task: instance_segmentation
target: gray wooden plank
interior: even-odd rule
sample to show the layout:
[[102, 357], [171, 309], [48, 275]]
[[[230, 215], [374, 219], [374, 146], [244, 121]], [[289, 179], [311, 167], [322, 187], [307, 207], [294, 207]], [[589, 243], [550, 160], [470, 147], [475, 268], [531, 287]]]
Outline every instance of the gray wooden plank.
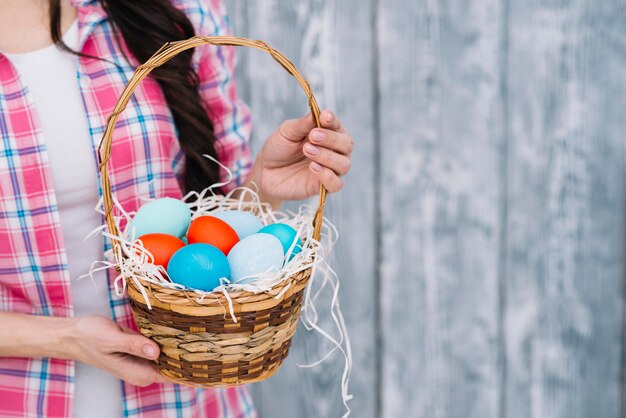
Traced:
[[517, 417], [620, 417], [620, 374], [622, 345], [624, 248], [624, 145], [626, 125], [623, 113], [626, 106], [626, 12], [623, 1], [572, 0], [555, 2], [510, 2], [509, 19], [510, 47], [508, 53], [508, 180], [506, 350], [506, 417]]
[[499, 353], [499, 244], [502, 228], [502, 180], [499, 174], [503, 141], [499, 61], [501, 54], [501, 2], [496, 0], [472, 2], [380, 0], [378, 42], [380, 50], [380, 111], [382, 174], [381, 179], [382, 241], [383, 261], [381, 275], [382, 321], [383, 417], [497, 418], [501, 399]]
[[[357, 142], [352, 171], [346, 181], [348, 186], [339, 194], [329, 196], [327, 215], [339, 229], [341, 237], [330, 262], [342, 279], [341, 304], [351, 336], [354, 355], [354, 367], [350, 388], [355, 397], [351, 405], [355, 417], [374, 417], [377, 413], [376, 396], [375, 293], [375, 196], [368, 192], [374, 183], [374, 147], [372, 75], [372, 29], [369, 21], [372, 10], [372, 1], [318, 0], [302, 2], [289, 2], [270, 0], [243, 3], [234, 0], [227, 2], [236, 33], [264, 40], [284, 53], [299, 67], [311, 83], [321, 106], [334, 109], [350, 129]], [[316, 369], [299, 369], [295, 363], [311, 362], [321, 357], [329, 347], [319, 335], [309, 333], [301, 327], [295, 337], [290, 356], [276, 376], [265, 382], [253, 385], [251, 389], [261, 417], [337, 417], [342, 415], [343, 407], [340, 396], [340, 382], [344, 359], [337, 355]], [[252, 107], [254, 124], [253, 150], [258, 151], [264, 139], [284, 119], [297, 117], [306, 112], [306, 99], [295, 82], [270, 58], [261, 53], [239, 50], [243, 68], [238, 74], [246, 91], [242, 92]], [[326, 328], [333, 329], [326, 312], [321, 324]], [[329, 294], [320, 301], [320, 306], [328, 306]], [[247, 22], [247, 27], [241, 28], [239, 22]]]

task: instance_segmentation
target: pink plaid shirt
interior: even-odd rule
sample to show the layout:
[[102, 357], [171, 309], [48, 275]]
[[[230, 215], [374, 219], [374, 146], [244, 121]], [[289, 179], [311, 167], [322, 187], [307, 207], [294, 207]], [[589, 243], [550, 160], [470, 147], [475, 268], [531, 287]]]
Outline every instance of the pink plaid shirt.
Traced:
[[[9, 60], [0, 54], [0, 310], [40, 315], [67, 317], [73, 315], [68, 269], [45, 143], [32, 99]], [[171, 114], [156, 82], [148, 77], [137, 89], [127, 109], [118, 122], [112, 147], [111, 174], [114, 194], [127, 210], [136, 210], [140, 203], [138, 196], [163, 197], [181, 197], [179, 186], [183, 160]], [[72, 1], [78, 12], [81, 52], [106, 60], [81, 58], [77, 74], [94, 149], [94, 171], [97, 145], [104, 131], [106, 120], [137, 63], [126, 62], [106, 15], [98, 1]], [[236, 186], [244, 180], [252, 165], [247, 143], [250, 132], [249, 110], [237, 98], [233, 77], [234, 53], [232, 48], [206, 47], [195, 50], [194, 59], [201, 83], [200, 90], [215, 127], [220, 161], [233, 171]], [[74, 362], [57, 359], [0, 358], [0, 417], [71, 417], [74, 386]], [[245, 388], [202, 390], [171, 384], [156, 384], [142, 388], [123, 383], [124, 416], [145, 417], [256, 417], [251, 400]], [[176, 5], [186, 12], [200, 35], [228, 34], [228, 21], [219, 0], [175, 0]], [[118, 298], [109, 291], [113, 319], [125, 327], [135, 327], [127, 300]]]

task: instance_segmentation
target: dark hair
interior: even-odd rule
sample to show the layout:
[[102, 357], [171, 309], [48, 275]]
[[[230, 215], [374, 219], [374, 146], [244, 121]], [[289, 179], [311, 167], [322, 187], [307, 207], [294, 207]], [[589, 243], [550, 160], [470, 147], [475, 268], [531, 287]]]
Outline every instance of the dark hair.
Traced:
[[[203, 105], [203, 100], [198, 92], [199, 82], [198, 77], [191, 64], [193, 51], [189, 50], [180, 54], [152, 72], [151, 76], [158, 82], [177, 127], [180, 145], [185, 155], [184, 187], [186, 191], [199, 191], [219, 181], [219, 169], [202, 155], [207, 154], [217, 159], [215, 147], [216, 139], [212, 123]], [[188, 38], [195, 35], [195, 30], [186, 15], [175, 7], [170, 0], [100, 0], [113, 26], [121, 35], [128, 49], [139, 63], [144, 62], [166, 42]], [[61, 29], [61, 11], [60, 0], [49, 0], [51, 34], [53, 42], [64, 50], [80, 55], [80, 51], [73, 51], [63, 43]]]

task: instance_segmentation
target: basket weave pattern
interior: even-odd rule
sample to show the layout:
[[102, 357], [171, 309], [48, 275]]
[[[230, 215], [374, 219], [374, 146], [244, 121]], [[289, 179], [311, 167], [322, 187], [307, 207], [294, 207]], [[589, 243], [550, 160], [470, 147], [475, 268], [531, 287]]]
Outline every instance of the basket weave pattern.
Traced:
[[[262, 380], [274, 374], [287, 355], [299, 319], [303, 293], [304, 288], [277, 300], [270, 296], [261, 302], [273, 306], [255, 311], [236, 313], [237, 323], [233, 323], [229, 316], [225, 317], [223, 312], [216, 315], [184, 316], [170, 310], [154, 306], [150, 309], [141, 301], [136, 289], [132, 290], [131, 305], [136, 322], [144, 336], [151, 338], [161, 347], [161, 353], [155, 364], [161, 373], [179, 382], [197, 385], [234, 385]], [[199, 305], [191, 308], [187, 307], [188, 312], [198, 311], [200, 314], [203, 306]], [[305, 283], [308, 278], [302, 273], [299, 281]]]
[[[177, 383], [202, 387], [217, 387], [232, 386], [264, 380], [276, 372], [287, 355], [299, 320], [304, 291], [312, 272], [308, 268], [285, 279], [267, 292], [257, 294], [244, 291], [230, 292], [228, 298], [221, 293], [209, 294], [200, 300], [195, 292], [168, 288], [150, 283], [143, 283], [144, 294], [134, 281], [127, 277], [128, 291], [132, 311], [140, 332], [157, 343], [162, 351], [154, 366], [164, 375]], [[286, 57], [263, 42], [228, 36], [194, 37], [184, 41], [174, 42], [165, 45], [136, 70], [119, 99], [109, 119], [99, 150], [105, 219], [109, 230], [114, 237], [120, 236], [113, 214], [114, 207], [108, 168], [115, 125], [138, 84], [154, 69], [185, 50], [208, 44], [252, 47], [268, 53], [286, 70], [295, 77], [307, 96], [312, 114], [318, 127], [320, 111], [309, 84]], [[313, 238], [319, 241], [327, 191], [321, 185], [318, 208], [313, 221]], [[119, 245], [116, 238], [112, 238], [113, 248]], [[144, 293], [150, 302], [151, 310], [146, 304]]]

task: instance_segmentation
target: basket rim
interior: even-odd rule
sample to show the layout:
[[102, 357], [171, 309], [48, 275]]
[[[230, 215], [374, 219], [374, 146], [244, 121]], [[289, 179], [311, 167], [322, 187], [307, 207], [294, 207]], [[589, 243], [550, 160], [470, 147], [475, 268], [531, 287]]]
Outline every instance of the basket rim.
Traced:
[[[272, 308], [294, 294], [303, 290], [309, 282], [312, 272], [312, 266], [292, 275], [268, 290], [256, 293], [244, 290], [228, 292], [228, 299], [223, 292], [208, 292], [206, 297], [198, 302], [198, 294], [192, 290], [180, 289], [173, 289], [138, 278], [136, 279], [145, 284], [144, 288], [151, 305], [159, 308], [186, 315], [197, 316], [223, 315], [228, 313], [230, 304], [234, 313], [251, 312]], [[135, 280], [127, 280], [129, 298], [143, 305], [147, 305], [144, 297]]]

